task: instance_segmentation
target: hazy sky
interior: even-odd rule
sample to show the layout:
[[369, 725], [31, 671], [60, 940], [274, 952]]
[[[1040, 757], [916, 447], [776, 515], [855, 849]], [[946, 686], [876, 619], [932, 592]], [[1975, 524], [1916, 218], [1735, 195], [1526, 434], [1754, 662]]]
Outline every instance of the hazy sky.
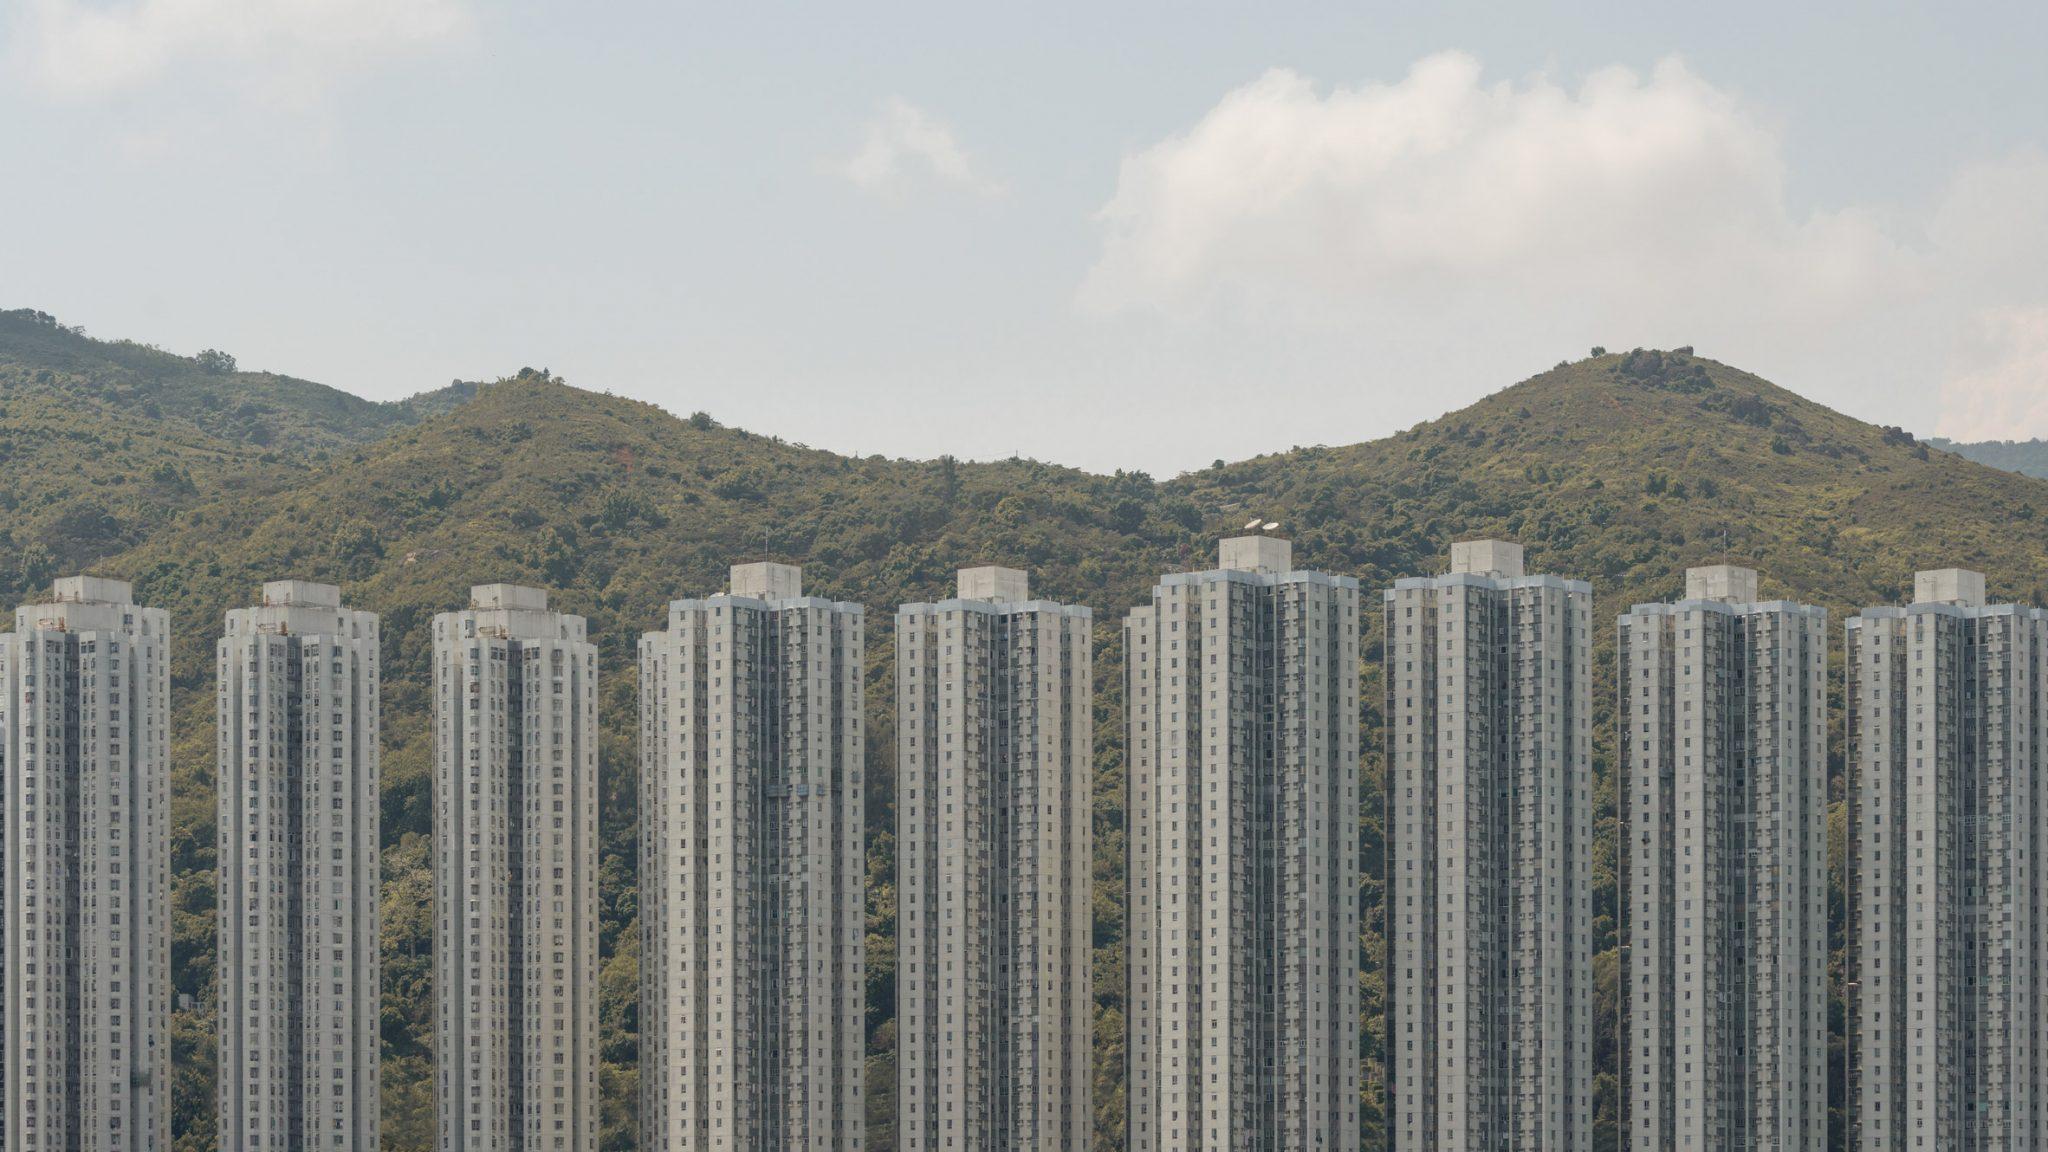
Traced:
[[1455, 407], [1588, 349], [1688, 344], [1867, 419], [1967, 438], [2048, 435], [2048, 5], [1484, 5], [1059, 5], [489, 4], [470, 0], [0, 0], [0, 307], [36, 306], [91, 330], [189, 352], [205, 347], [380, 399], [541, 365], [584, 385], [844, 452], [985, 458], [1012, 454], [1168, 475], [1222, 457], [1376, 437]]

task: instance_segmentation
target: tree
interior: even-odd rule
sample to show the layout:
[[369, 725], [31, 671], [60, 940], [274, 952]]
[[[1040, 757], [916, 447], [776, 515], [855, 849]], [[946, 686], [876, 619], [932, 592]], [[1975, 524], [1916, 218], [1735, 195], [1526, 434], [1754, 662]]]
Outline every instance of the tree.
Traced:
[[231, 354], [215, 349], [206, 349], [194, 356], [193, 361], [201, 370], [214, 375], [228, 375], [237, 371], [237, 361]]
[[344, 522], [338, 525], [330, 538], [329, 547], [339, 565], [354, 578], [367, 577], [374, 569], [375, 562], [383, 558], [384, 550], [376, 528], [369, 522], [358, 519]]
[[49, 580], [55, 568], [55, 561], [48, 549], [41, 542], [31, 542], [23, 551], [19, 570], [21, 583], [30, 590]]

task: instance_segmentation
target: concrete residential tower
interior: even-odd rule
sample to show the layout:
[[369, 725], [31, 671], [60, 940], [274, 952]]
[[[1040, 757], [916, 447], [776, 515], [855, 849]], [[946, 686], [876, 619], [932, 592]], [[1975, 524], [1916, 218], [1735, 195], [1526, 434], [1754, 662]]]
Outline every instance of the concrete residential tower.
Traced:
[[582, 617], [549, 611], [545, 591], [494, 583], [472, 588], [470, 608], [434, 617], [436, 1054], [440, 1152], [590, 1152], [597, 1144], [597, 656]]
[[733, 567], [729, 594], [671, 603], [668, 631], [645, 634], [641, 643], [642, 871], [641, 1147], [652, 1152], [771, 1149], [850, 1152], [860, 1147], [866, 1119], [861, 1090], [864, 1051], [863, 614], [860, 605], [803, 597], [800, 568], [774, 563]]
[[1929, 1149], [2018, 1150], [2043, 1148], [2048, 1102], [2048, 1008], [2048, 938], [2048, 797], [2044, 797], [2044, 736], [2048, 736], [2048, 612], [2016, 605], [1986, 606], [1982, 574], [1954, 569], [1919, 573], [1912, 606], [1869, 608], [1847, 622], [1849, 924], [1848, 928], [1849, 1148], [1868, 1151]]
[[170, 993], [168, 751], [170, 657], [167, 612], [135, 606], [128, 582], [73, 576], [55, 582], [51, 602], [16, 609], [13, 632], [0, 636], [0, 989], [0, 1149], [11, 1152], [168, 1152], [171, 1105], [167, 999]]
[[377, 616], [344, 608], [332, 585], [280, 580], [263, 585], [261, 606], [229, 611], [217, 652], [218, 1147], [226, 1152], [298, 1149], [374, 1152], [379, 1142], [380, 981], [379, 974], [379, 638]]
[[1085, 1152], [1092, 1143], [1092, 621], [1090, 609], [1029, 599], [1026, 573], [1003, 567], [961, 570], [955, 599], [902, 605], [897, 614], [897, 809], [899, 1145], [909, 1152], [1067, 1150]]
[[1622, 1126], [1626, 1146], [1727, 1152], [1757, 1148], [1823, 1152], [1827, 1134], [1827, 896], [1826, 613], [1820, 608], [1779, 601], [1759, 602], [1757, 574], [1751, 569], [1717, 565], [1688, 571], [1685, 599], [1673, 604], [1641, 604], [1619, 618], [1616, 726], [1620, 751], [1622, 972], [1619, 1054], [1624, 1088]]
[[1224, 540], [1217, 570], [1163, 576], [1148, 606], [1134, 609], [1125, 622], [1128, 783], [1128, 1147], [1137, 1152], [1247, 1149], [1336, 1152], [1359, 1146], [1359, 607], [1355, 580], [1293, 569], [1289, 542], [1267, 536]]
[[1592, 1147], [1591, 802], [1591, 588], [1586, 582], [1525, 574], [1520, 545], [1486, 540], [1453, 544], [1450, 574], [1400, 580], [1384, 595], [1388, 794], [1390, 995], [1389, 1054], [1395, 1149], [1405, 1152], [1589, 1152]]

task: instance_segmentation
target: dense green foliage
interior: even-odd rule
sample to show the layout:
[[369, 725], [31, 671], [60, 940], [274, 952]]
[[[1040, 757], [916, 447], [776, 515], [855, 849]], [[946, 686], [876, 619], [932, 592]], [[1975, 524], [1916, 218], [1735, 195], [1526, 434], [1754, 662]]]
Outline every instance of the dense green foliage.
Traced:
[[131, 342], [94, 340], [37, 310], [0, 311], [0, 467], [6, 471], [0, 502], [0, 592], [10, 602], [61, 572], [77, 571], [139, 543], [175, 515], [225, 496], [258, 501], [302, 479], [309, 467], [451, 408], [473, 395], [476, 385], [460, 383], [398, 403], [376, 404], [332, 388], [267, 373], [236, 372], [232, 356], [212, 350], [187, 358]]
[[[468, 402], [371, 423], [301, 413], [277, 377], [161, 367], [159, 392], [206, 390], [231, 408], [251, 394], [277, 414], [263, 451], [198, 421], [135, 414], [145, 391], [111, 367], [37, 366], [75, 336], [26, 320], [0, 326], [0, 441], [12, 455], [0, 477], [6, 588], [16, 599], [55, 570], [82, 566], [136, 580], [139, 597], [172, 610], [175, 625], [174, 958], [176, 986], [199, 1006], [175, 1019], [178, 1147], [212, 1147], [212, 638], [226, 609], [249, 602], [261, 580], [290, 576], [339, 582], [349, 603], [384, 614], [386, 644], [384, 1117], [391, 1152], [431, 1148], [428, 626], [432, 613], [461, 605], [469, 583], [508, 579], [556, 588], [560, 607], [587, 615], [602, 652], [602, 1009], [605, 1148], [633, 1147], [637, 1042], [635, 640], [661, 624], [667, 599], [719, 590], [729, 562], [763, 557], [803, 563], [809, 590], [869, 605], [869, 1144], [893, 1148], [894, 870], [890, 607], [943, 595], [958, 565], [997, 562], [1029, 569], [1039, 593], [1097, 608], [1097, 1118], [1104, 1148], [1122, 1147], [1123, 790], [1119, 619], [1162, 572], [1212, 565], [1215, 541], [1254, 514], [1282, 521], [1301, 565], [1357, 575], [1369, 589], [1402, 575], [1440, 571], [1451, 539], [1492, 533], [1526, 542], [1532, 569], [1593, 579], [1601, 617], [1679, 592], [1685, 565], [1727, 559], [1760, 567], [1768, 593], [1818, 601], [1837, 613], [1902, 598], [1918, 565], [1983, 567], [1998, 594], [2042, 602], [2048, 485], [1927, 450], [1904, 434], [1864, 425], [1689, 352], [1603, 355], [1543, 374], [1448, 417], [1371, 444], [1296, 449], [1157, 482], [1142, 474], [1094, 475], [1025, 460], [977, 463], [846, 458], [568, 386], [532, 370], [477, 390]], [[1362, 901], [1368, 1132], [1383, 1131], [1379, 639], [1367, 634]], [[1598, 1108], [1609, 1126], [1615, 1113], [1615, 905], [1610, 633], [1597, 659], [1598, 889]], [[61, 520], [84, 501], [105, 510], [112, 532]], [[43, 548], [32, 573], [14, 557]], [[89, 381], [103, 399], [76, 403]]]
[[370, 401], [330, 387], [267, 372], [241, 372], [233, 355], [210, 348], [188, 358], [135, 342], [96, 340], [44, 313], [26, 309], [0, 312], [0, 371], [12, 369], [16, 380], [95, 412], [156, 420], [171, 435], [198, 433], [214, 439], [318, 459], [450, 409], [474, 395], [476, 385], [459, 382], [393, 404]]
[[1927, 441], [1929, 445], [1991, 467], [2039, 478], [2048, 478], [2048, 441], [2038, 439], [2023, 441], [1988, 441], [1972, 443], [1959, 443], [1939, 438], [1932, 438]]

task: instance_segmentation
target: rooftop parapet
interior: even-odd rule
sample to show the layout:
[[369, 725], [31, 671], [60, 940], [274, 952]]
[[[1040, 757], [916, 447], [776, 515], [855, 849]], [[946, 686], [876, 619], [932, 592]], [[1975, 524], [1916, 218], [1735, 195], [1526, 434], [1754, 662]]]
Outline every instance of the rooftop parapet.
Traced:
[[1451, 549], [1451, 572], [1500, 578], [1518, 578], [1525, 575], [1523, 546], [1517, 543], [1493, 539], [1453, 542]]
[[1737, 604], [1756, 603], [1759, 593], [1759, 576], [1755, 569], [1725, 564], [1688, 568], [1686, 575], [1686, 599], [1715, 601]]
[[802, 570], [800, 566], [768, 562], [757, 562], [732, 566], [730, 570], [730, 594], [734, 596], [771, 600], [799, 599], [802, 595]]
[[496, 583], [472, 586], [469, 606], [474, 610], [547, 611], [548, 593], [543, 589], [507, 583]]
[[52, 586], [53, 603], [66, 603], [133, 604], [133, 588], [129, 581], [80, 575], [55, 579]]
[[1241, 536], [1223, 539], [1219, 546], [1219, 568], [1226, 570], [1245, 571], [1272, 574], [1284, 574], [1292, 570], [1291, 541], [1269, 536]]
[[341, 606], [340, 590], [336, 585], [298, 580], [267, 581], [262, 585], [261, 604], [265, 607], [302, 607], [337, 608]]
[[1981, 572], [1957, 568], [1920, 571], [1915, 576], [1914, 604], [1947, 604], [1965, 607], [1983, 607], [1986, 601], [1985, 578]]
[[997, 566], [982, 566], [958, 570], [956, 578], [957, 597], [963, 600], [979, 600], [1003, 603], [1021, 603], [1029, 600], [1029, 575], [1021, 570]]

